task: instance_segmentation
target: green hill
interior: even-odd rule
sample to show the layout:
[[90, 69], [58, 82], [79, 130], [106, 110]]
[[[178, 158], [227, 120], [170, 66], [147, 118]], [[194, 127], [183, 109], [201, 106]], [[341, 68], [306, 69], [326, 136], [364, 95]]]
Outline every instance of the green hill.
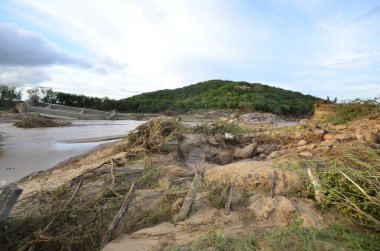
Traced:
[[299, 115], [306, 114], [311, 110], [314, 103], [320, 99], [313, 96], [256, 83], [238, 82], [218, 80], [211, 80], [180, 88], [170, 90], [166, 89], [138, 95], [117, 101], [116, 109], [126, 112], [150, 112], [154, 113], [169, 110], [173, 110], [179, 112], [184, 112], [199, 109], [242, 109], [248, 111], [260, 111], [280, 114]]

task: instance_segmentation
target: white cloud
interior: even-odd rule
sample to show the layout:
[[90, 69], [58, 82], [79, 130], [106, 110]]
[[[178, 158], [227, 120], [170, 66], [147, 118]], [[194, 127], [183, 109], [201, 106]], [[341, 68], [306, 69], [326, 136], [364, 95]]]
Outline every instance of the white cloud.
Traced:
[[[294, 90], [298, 90], [324, 97], [326, 93], [317, 91], [322, 82], [331, 84], [337, 94], [347, 78], [356, 78], [357, 81], [346, 83], [351, 86], [358, 85], [363, 81], [362, 89], [367, 90], [378, 82], [380, 42], [379, 29], [373, 25], [378, 19], [377, 8], [363, 15], [367, 18], [356, 18], [373, 7], [364, 4], [357, 10], [356, 6], [333, 4], [328, 1], [313, 0], [308, 2], [296, 0], [283, 1], [277, 0], [263, 1], [195, 0], [112, 0], [108, 1], [68, 0], [63, 3], [59, 0], [18, 0], [13, 9], [14, 14], [50, 38], [56, 39], [55, 43], [64, 47], [67, 41], [78, 46], [77, 50], [85, 50], [94, 67], [89, 70], [67, 65], [56, 65], [45, 69], [52, 78], [48, 83], [51, 87], [72, 92], [101, 96], [107, 95], [116, 98], [122, 98], [140, 92], [177, 87], [213, 78], [250, 81], [257, 82], [261, 80]], [[364, 75], [369, 75], [372, 79], [365, 79]]]
[[19, 66], [33, 66], [57, 64], [72, 64], [84, 67], [90, 67], [90, 64], [83, 60], [63, 53], [39, 33], [29, 31], [17, 28], [16, 26], [9, 24], [4, 24], [0, 23], [0, 65], [4, 65], [8, 66], [12, 65]]
[[30, 86], [29, 87], [41, 85], [47, 81], [52, 80], [46, 70], [38, 68], [15, 67], [0, 67], [0, 84], [8, 85], [18, 87]]

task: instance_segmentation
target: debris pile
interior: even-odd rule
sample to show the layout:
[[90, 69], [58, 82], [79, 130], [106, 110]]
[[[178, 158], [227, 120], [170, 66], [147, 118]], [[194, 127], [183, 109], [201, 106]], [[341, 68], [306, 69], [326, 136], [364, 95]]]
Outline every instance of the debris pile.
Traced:
[[51, 119], [43, 117], [39, 114], [30, 114], [26, 115], [22, 115], [21, 120], [14, 123], [15, 126], [21, 128], [29, 128], [48, 127], [60, 127], [67, 126], [71, 125], [71, 122], [67, 121], [58, 121]]

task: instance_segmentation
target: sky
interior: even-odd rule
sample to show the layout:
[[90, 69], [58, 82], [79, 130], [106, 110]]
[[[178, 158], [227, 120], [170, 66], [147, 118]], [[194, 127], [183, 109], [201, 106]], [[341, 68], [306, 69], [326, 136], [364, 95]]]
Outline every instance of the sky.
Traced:
[[260, 83], [300, 92], [324, 98], [328, 96], [344, 100], [356, 98], [372, 98], [380, 96], [380, 1], [374, 0], [175, 0], [0, 0], [0, 83], [25, 89], [39, 86], [61, 91], [100, 97], [106, 96], [117, 99], [155, 90], [176, 88], [212, 79], [219, 79]]

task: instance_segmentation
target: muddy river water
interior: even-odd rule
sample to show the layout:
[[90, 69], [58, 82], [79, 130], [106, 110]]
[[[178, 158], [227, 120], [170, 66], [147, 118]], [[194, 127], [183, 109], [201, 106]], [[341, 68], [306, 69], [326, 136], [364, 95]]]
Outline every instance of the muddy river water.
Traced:
[[103, 120], [99, 121], [90, 121], [74, 120], [73, 125], [69, 127], [51, 128], [38, 128], [24, 129], [13, 127], [11, 123], [0, 123], [0, 132], [5, 136], [6, 140], [0, 148], [0, 187], [11, 182], [18, 180], [36, 171], [45, 170], [71, 157], [85, 153], [97, 146], [106, 142], [66, 143], [78, 139], [126, 134], [144, 122], [131, 120], [107, 121]]

